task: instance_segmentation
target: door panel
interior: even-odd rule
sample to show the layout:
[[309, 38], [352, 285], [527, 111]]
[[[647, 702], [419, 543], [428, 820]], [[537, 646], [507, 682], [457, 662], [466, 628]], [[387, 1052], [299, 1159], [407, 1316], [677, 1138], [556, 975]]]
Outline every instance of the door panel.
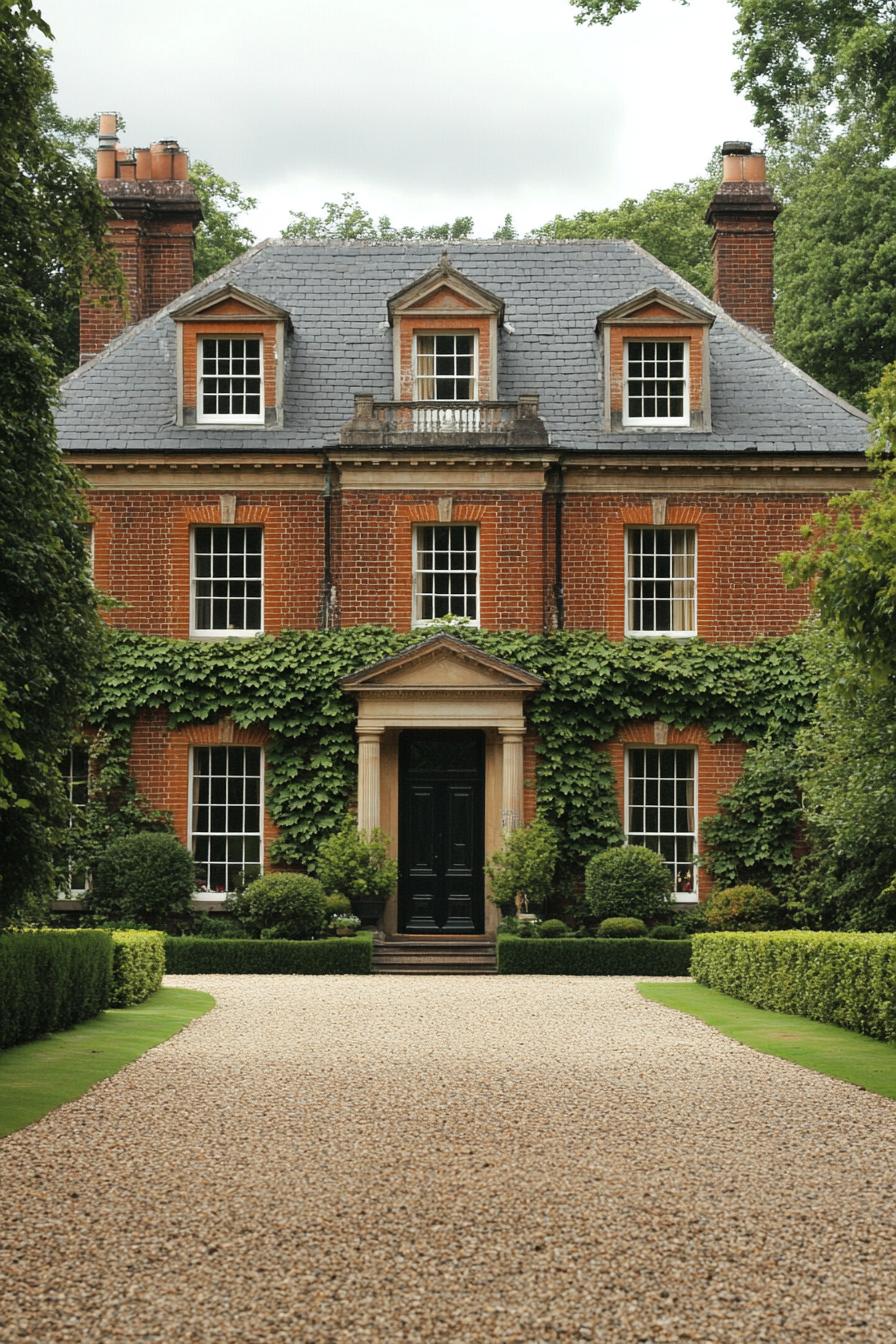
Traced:
[[401, 734], [399, 756], [399, 929], [408, 932], [476, 933], [484, 931], [484, 741], [481, 732], [419, 732], [407, 730]]

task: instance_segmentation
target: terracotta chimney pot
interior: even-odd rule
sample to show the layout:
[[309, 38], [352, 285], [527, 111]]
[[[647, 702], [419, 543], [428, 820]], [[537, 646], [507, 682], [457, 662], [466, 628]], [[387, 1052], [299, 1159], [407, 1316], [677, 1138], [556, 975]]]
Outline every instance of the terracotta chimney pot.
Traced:
[[134, 152], [136, 164], [136, 176], [137, 180], [150, 180], [152, 176], [152, 169], [151, 152], [148, 147], [136, 148]]
[[98, 147], [96, 154], [96, 174], [98, 180], [110, 180], [116, 178], [116, 150], [114, 145], [102, 145]]

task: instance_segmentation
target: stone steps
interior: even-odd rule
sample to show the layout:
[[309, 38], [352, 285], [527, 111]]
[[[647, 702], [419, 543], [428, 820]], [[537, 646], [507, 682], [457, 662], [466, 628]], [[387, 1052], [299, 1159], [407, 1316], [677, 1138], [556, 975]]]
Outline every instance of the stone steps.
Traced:
[[432, 936], [423, 938], [405, 937], [374, 942], [373, 967], [375, 973], [400, 974], [480, 975], [496, 973], [496, 960], [495, 943], [487, 939], [468, 937], [458, 938]]

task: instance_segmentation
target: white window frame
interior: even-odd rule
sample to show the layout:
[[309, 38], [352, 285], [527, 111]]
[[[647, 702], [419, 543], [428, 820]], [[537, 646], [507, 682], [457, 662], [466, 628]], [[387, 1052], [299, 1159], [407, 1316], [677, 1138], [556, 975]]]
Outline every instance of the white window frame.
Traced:
[[[656, 336], [645, 338], [637, 337], [625, 338], [623, 343], [624, 351], [622, 426], [639, 427], [686, 427], [690, 425], [690, 339], [677, 337], [671, 338]], [[642, 345], [663, 343], [667, 344], [678, 343], [683, 345], [684, 413], [681, 417], [660, 417], [650, 418], [629, 416], [629, 348], [632, 341]]]
[[[76, 750], [84, 750], [86, 757], [86, 773], [84, 779], [89, 791], [90, 771], [90, 756], [89, 747], [84, 743], [71, 743], [67, 752], [64, 777], [67, 798], [70, 808], [85, 807], [89, 801], [89, 797], [83, 804], [75, 803], [72, 796], [73, 792], [73, 787], [76, 777], [73, 770], [73, 755]], [[72, 869], [69, 868], [69, 884], [62, 894], [63, 898], [68, 897], [76, 899], [84, 895], [89, 889], [89, 871], [85, 870], [84, 875], [86, 880], [84, 886], [74, 886], [71, 881]], [[78, 781], [83, 777], [77, 776]], [[73, 821], [69, 822], [71, 828]]]
[[[228, 425], [265, 424], [265, 344], [263, 335], [255, 332], [249, 334], [223, 333], [199, 336], [197, 344], [196, 377], [197, 381], [196, 400], [196, 424]], [[203, 389], [204, 347], [206, 341], [215, 342], [220, 340], [257, 340], [259, 345], [260, 408], [258, 414], [225, 414], [206, 414], [203, 410]]]
[[[474, 403], [480, 401], [479, 392], [480, 381], [479, 374], [479, 334], [477, 330], [444, 329], [414, 332], [412, 356], [413, 401], [435, 406], [444, 405], [451, 406], [455, 402]], [[439, 336], [470, 336], [473, 342], [472, 375], [471, 379], [475, 395], [469, 398], [441, 401], [437, 398], [423, 399], [417, 395], [419, 379], [418, 370], [418, 341], [420, 337], [435, 338]], [[435, 371], [433, 371], [433, 381], [435, 381]]]
[[[692, 526], [682, 525], [672, 525], [632, 524], [625, 527], [624, 550], [624, 574], [625, 636], [635, 638], [659, 638], [692, 639], [698, 636], [698, 529]], [[633, 532], [681, 531], [691, 533], [693, 537], [694, 574], [692, 579], [693, 591], [691, 602], [692, 618], [692, 629], [679, 631], [653, 631], [637, 629], [631, 626], [631, 617], [633, 586], [636, 581], [630, 574], [629, 565], [631, 554], [630, 539]]]
[[[193, 846], [195, 836], [227, 835], [231, 832], [214, 832], [206, 831], [194, 832], [194, 804], [195, 754], [197, 750], [211, 750], [217, 747], [259, 750], [259, 861], [257, 866], [260, 874], [264, 872], [265, 862], [265, 841], [266, 753], [264, 747], [230, 743], [195, 744], [189, 748], [187, 815], [187, 845], [197, 869], [200, 861], [196, 859]], [[194, 898], [199, 901], [222, 901], [227, 893], [207, 890], [197, 890], [194, 894]], [[244, 837], [255, 832], [240, 832]]]
[[631, 782], [630, 759], [632, 751], [690, 751], [693, 763], [693, 832], [658, 832], [657, 835], [690, 835], [693, 841], [691, 866], [692, 888], [691, 892], [683, 892], [674, 887], [672, 898], [675, 903], [688, 903], [699, 900], [699, 868], [697, 862], [699, 851], [699, 755], [697, 748], [688, 746], [659, 746], [649, 743], [634, 743], [625, 745], [624, 754], [624, 806], [623, 829], [626, 845], [631, 844], [629, 827], [630, 819], [630, 786]]
[[[446, 619], [442, 617], [423, 618], [418, 616], [418, 609], [423, 597], [419, 582], [421, 574], [428, 571], [421, 571], [418, 567], [419, 534], [425, 528], [452, 527], [473, 528], [475, 534], [476, 566], [476, 587], [475, 591], [476, 617], [463, 616], [464, 621], [473, 626], [480, 626], [481, 602], [481, 545], [480, 526], [472, 522], [453, 522], [451, 523], [421, 523], [414, 526], [412, 534], [412, 598], [411, 621], [414, 628], [426, 627]], [[469, 573], [469, 570], [455, 572]]]
[[[265, 534], [263, 525], [254, 523], [218, 524], [196, 523], [190, 529], [190, 636], [198, 639], [241, 638], [250, 638], [264, 632], [265, 614]], [[196, 535], [198, 530], [207, 528], [214, 530], [224, 530], [235, 528], [247, 529], [252, 528], [259, 530], [261, 534], [261, 573], [260, 624], [258, 628], [238, 630], [198, 627], [196, 622], [197, 589], [198, 577], [196, 571]]]

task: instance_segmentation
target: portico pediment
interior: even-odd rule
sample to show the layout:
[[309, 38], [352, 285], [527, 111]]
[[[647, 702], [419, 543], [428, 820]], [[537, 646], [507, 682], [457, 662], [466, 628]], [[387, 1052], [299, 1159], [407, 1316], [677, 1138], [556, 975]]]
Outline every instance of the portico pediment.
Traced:
[[465, 691], [477, 695], [487, 694], [514, 695], [519, 698], [530, 696], [541, 687], [541, 679], [512, 664], [488, 654], [463, 640], [444, 632], [440, 632], [409, 649], [342, 679], [340, 684], [345, 691], [356, 695], [439, 694], [462, 695]]

